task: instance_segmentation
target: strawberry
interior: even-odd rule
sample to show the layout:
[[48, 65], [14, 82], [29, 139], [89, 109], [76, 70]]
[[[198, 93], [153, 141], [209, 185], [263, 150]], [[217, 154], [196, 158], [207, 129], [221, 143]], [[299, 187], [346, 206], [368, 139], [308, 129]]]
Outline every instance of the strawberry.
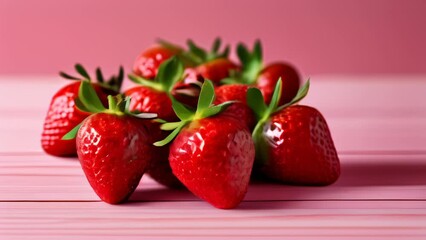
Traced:
[[226, 85], [223, 85], [216, 88], [215, 91], [216, 97], [215, 104], [219, 104], [228, 101], [236, 101], [222, 113], [228, 115], [237, 119], [240, 121], [244, 122], [250, 131], [253, 129], [256, 124], [256, 119], [254, 114], [250, 107], [247, 105], [246, 98], [247, 91], [250, 87], [249, 85], [241, 84], [230, 84]]
[[[81, 78], [75, 77], [62, 72], [60, 74], [62, 77], [76, 81], [61, 88], [52, 98], [44, 123], [41, 141], [41, 146], [46, 153], [56, 156], [76, 156], [76, 143], [72, 140], [61, 140], [61, 137], [75, 127], [79, 123], [88, 116], [88, 114], [79, 110], [75, 106], [75, 98], [77, 97], [80, 84], [84, 81], [89, 83], [91, 80], [85, 69], [80, 64], [76, 64], [75, 67]], [[96, 72], [98, 83], [92, 83], [92, 85], [99, 96], [104, 105], [107, 103], [107, 94], [117, 94], [123, 80], [123, 69], [121, 68], [118, 76], [110, 78], [109, 82], [104, 82], [101, 70], [98, 68]]]
[[157, 75], [154, 80], [150, 81], [141, 77], [133, 75], [128, 75], [131, 80], [139, 85], [128, 90], [124, 94], [132, 99], [130, 107], [130, 111], [150, 112], [157, 113], [160, 119], [171, 121], [178, 120], [172, 108], [172, 104], [170, 97], [171, 92], [175, 83], [182, 78], [183, 72], [183, 66], [181, 61], [177, 57], [172, 57], [161, 64]]
[[252, 107], [257, 116], [259, 121], [253, 132], [253, 136], [256, 146], [256, 153], [260, 170], [268, 177], [284, 183], [304, 185], [328, 185], [334, 183], [338, 178], [340, 174], [340, 163], [329, 129], [325, 120], [319, 111], [312, 107], [300, 105], [293, 105], [302, 99], [306, 95], [309, 88], [309, 80], [299, 91], [295, 97], [290, 103], [277, 107], [281, 92], [281, 80], [278, 80], [270, 105], [266, 107], [262, 95], [258, 89], [254, 88], [249, 89], [247, 95], [248, 104]]
[[214, 59], [200, 65], [196, 67], [196, 70], [197, 74], [201, 75], [204, 79], [208, 79], [212, 81], [215, 85], [219, 85], [221, 80], [226, 78], [230, 76], [230, 72], [239, 70], [239, 67], [237, 65], [227, 58], [217, 58], [219, 59]]
[[283, 93], [278, 104], [282, 105], [291, 101], [296, 95], [300, 85], [300, 78], [298, 73], [294, 67], [288, 63], [278, 62], [267, 65], [264, 69], [262, 69], [257, 78], [257, 82], [256, 86], [261, 90], [262, 94], [267, 101], [267, 103], [270, 103], [277, 80], [280, 78], [282, 79], [282, 89]]
[[152, 122], [149, 120], [139, 118], [147, 116], [143, 114], [135, 115], [128, 111], [129, 99], [123, 99], [121, 95], [114, 96], [108, 96], [109, 104], [109, 109], [105, 108], [97, 96], [95, 90], [86, 82], [82, 82], [79, 92], [79, 108], [83, 111], [94, 113], [63, 137], [66, 139], [72, 139], [76, 136], [77, 153], [83, 170], [92, 188], [102, 201], [112, 204], [116, 204], [125, 201], [133, 192], [138, 185], [141, 178], [149, 166], [155, 155], [155, 148], [152, 144], [154, 139], [151, 136], [150, 130]]
[[[230, 47], [226, 46], [223, 51], [219, 51], [222, 43], [220, 38], [216, 38], [212, 46], [210, 52], [198, 46], [191, 40], [187, 40], [188, 49], [187, 51], [183, 51], [178, 55], [180, 59], [185, 61], [189, 67], [185, 69], [184, 79], [183, 82], [187, 84], [198, 82], [202, 83], [204, 79], [212, 80], [215, 85], [219, 85], [222, 79], [229, 77], [231, 71], [239, 70], [239, 67], [228, 58]], [[176, 45], [162, 41], [161, 43], [167, 46], [182, 49]]]
[[255, 44], [252, 52], [250, 52], [246, 46], [242, 44], [237, 45], [237, 53], [242, 65], [242, 72], [234, 71], [231, 77], [222, 81], [225, 83], [236, 83], [253, 84], [260, 89], [267, 104], [270, 103], [273, 91], [279, 78], [282, 78], [282, 94], [278, 104], [282, 105], [292, 100], [296, 94], [300, 84], [300, 78], [296, 69], [288, 63], [284, 62], [277, 62], [263, 66], [262, 48], [259, 40]]
[[144, 51], [139, 55], [134, 63], [133, 68], [133, 73], [137, 76], [142, 77], [146, 79], [154, 79], [158, 73], [159, 67], [163, 62], [169, 59], [177, 54], [181, 51], [179, 48], [167, 47], [163, 45], [156, 45], [149, 48]]
[[[125, 91], [124, 94], [132, 99], [129, 107], [130, 111], [151, 112], [157, 114], [159, 118], [168, 121], [175, 121], [178, 119], [172, 108], [172, 102], [170, 98], [172, 93], [173, 87], [177, 81], [182, 78], [183, 70], [183, 63], [176, 57], [172, 57], [161, 64], [157, 75], [154, 80], [150, 81], [130, 74], [129, 78], [140, 85]], [[177, 187], [181, 186], [180, 182], [173, 174], [169, 165], [168, 157], [169, 147], [168, 145], [158, 150], [158, 155], [155, 161], [153, 161], [149, 170], [148, 173], [153, 179], [160, 183], [169, 187]], [[157, 141], [163, 138], [164, 134], [162, 132], [155, 134], [155, 140]], [[159, 128], [159, 126], [154, 126], [154, 128]]]
[[181, 121], [177, 122], [165, 123], [160, 127], [165, 130], [174, 130], [169, 136], [160, 142], [153, 143], [157, 146], [163, 146], [174, 139], [170, 148], [169, 162], [174, 174], [192, 193], [216, 207], [225, 209], [234, 208], [241, 202], [246, 193], [254, 160], [254, 145], [248, 129], [234, 118], [219, 113], [233, 102], [226, 102], [219, 105], [212, 105], [214, 98], [214, 87], [211, 81], [207, 80], [203, 83], [196, 111], [189, 110], [182, 104], [176, 101], [173, 102], [173, 107]]

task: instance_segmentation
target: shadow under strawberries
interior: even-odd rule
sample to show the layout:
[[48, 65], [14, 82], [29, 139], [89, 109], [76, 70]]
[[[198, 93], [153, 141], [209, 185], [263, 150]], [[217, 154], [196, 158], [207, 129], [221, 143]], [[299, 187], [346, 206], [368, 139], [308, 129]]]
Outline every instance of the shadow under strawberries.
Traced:
[[161, 186], [159, 184], [157, 188], [151, 188], [147, 189], [142, 186], [137, 189], [132, 195], [129, 200], [132, 201], [188, 201], [193, 201], [197, 199], [193, 194], [186, 189], [183, 188], [179, 189], [173, 189]]

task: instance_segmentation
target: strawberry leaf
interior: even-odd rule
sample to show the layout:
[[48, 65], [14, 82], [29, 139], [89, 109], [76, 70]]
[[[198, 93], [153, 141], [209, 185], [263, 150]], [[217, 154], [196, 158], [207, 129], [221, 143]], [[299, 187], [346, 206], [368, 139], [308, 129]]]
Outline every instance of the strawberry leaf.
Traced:
[[124, 80], [124, 68], [121, 66], [120, 66], [118, 75], [117, 76], [113, 76], [113, 81], [108, 82], [108, 84], [112, 90], [117, 91], [115, 92], [120, 92], [121, 87]]
[[223, 103], [222, 103], [218, 105], [209, 107], [210, 108], [204, 109], [201, 113], [201, 118], [206, 118], [212, 116], [213, 116], [223, 111], [232, 104], [235, 102], [233, 101], [228, 101]]
[[156, 121], [163, 123], [160, 128], [163, 130], [173, 130], [173, 132], [164, 139], [153, 144], [156, 146], [163, 146], [169, 143], [176, 137], [180, 130], [192, 121], [213, 116], [221, 112], [233, 102], [225, 102], [219, 105], [211, 105], [215, 97], [215, 94], [213, 84], [210, 80], [206, 80], [202, 85], [202, 89], [200, 93], [198, 105], [197, 109], [195, 113], [184, 106], [183, 104], [172, 98], [172, 103], [173, 109], [181, 121], [179, 122], [164, 123], [161, 119]]
[[308, 79], [306, 83], [300, 88], [299, 89], [295, 97], [288, 103], [279, 107], [278, 107], [276, 111], [279, 111], [291, 105], [293, 105], [295, 104], [304, 98], [307, 94], [309, 90], [310, 86], [310, 79]]
[[199, 47], [190, 39], [188, 39], [187, 44], [189, 48], [189, 51], [193, 53], [194, 55], [198, 57], [201, 62], [205, 62], [207, 59], [207, 52], [203, 49]]
[[177, 117], [183, 121], [190, 119], [194, 116], [194, 112], [193, 112], [184, 106], [184, 105], [173, 98], [172, 101], [172, 106], [175, 113], [176, 113]]
[[247, 48], [244, 44], [241, 43], [237, 45], [237, 55], [240, 61], [243, 65], [247, 65], [249, 63], [250, 59], [250, 54]]
[[77, 63], [75, 66], [76, 71], [82, 76], [86, 79], [89, 80], [90, 80], [90, 76], [89, 75], [85, 69], [81, 64]]
[[279, 103], [279, 99], [281, 98], [282, 90], [282, 82], [281, 78], [279, 78], [275, 86], [275, 87], [272, 98], [271, 99], [270, 105], [268, 107], [268, 114], [273, 113], [277, 107]]
[[96, 70], [96, 74], [98, 82], [102, 83], [104, 82], [104, 78], [101, 70], [99, 66]]
[[85, 112], [90, 113], [90, 110], [86, 108], [84, 104], [82, 103], [78, 97], [74, 99], [75, 106], [81, 111]]
[[263, 54], [262, 48], [260, 40], [257, 40], [255, 43], [252, 55], [252, 58], [259, 62], [262, 62], [262, 58]]
[[75, 139], [76, 136], [80, 128], [82, 123], [79, 124], [70, 131], [64, 135], [61, 139], [64, 140], [70, 140]]
[[81, 80], [81, 79], [70, 75], [64, 72], [59, 72], [59, 75], [64, 78], [66, 79], [75, 80]]
[[176, 57], [172, 57], [161, 64], [159, 68], [158, 73], [155, 79], [155, 81], [161, 84], [162, 86], [163, 91], [167, 92], [169, 93], [172, 89], [175, 83], [181, 79], [183, 74], [184, 68], [182, 62]]
[[208, 80], [206, 80], [203, 84], [201, 90], [198, 101], [197, 110], [197, 112], [201, 112], [208, 108], [213, 102], [215, 97], [214, 87], [212, 82]]
[[244, 44], [238, 44], [237, 49], [237, 54], [242, 65], [242, 69], [241, 73], [237, 77], [240, 81], [246, 84], [252, 84], [256, 82], [257, 78], [263, 67], [262, 50], [261, 43], [258, 39], [253, 47], [253, 51], [251, 53], [248, 49]]
[[158, 91], [162, 91], [163, 89], [159, 83], [143, 78], [142, 77], [131, 74], [129, 74], [128, 77], [131, 81], [137, 84], [149, 87], [154, 89]]
[[220, 58], [227, 58], [229, 55], [230, 50], [230, 46], [228, 44], [223, 51], [224, 52], [219, 52], [221, 45], [221, 40], [219, 37], [214, 40], [211, 50], [207, 56], [207, 59], [204, 60], [209, 61]]
[[167, 121], [159, 118], [157, 118], [153, 120], [155, 122], [163, 124], [163, 123], [167, 123]]
[[185, 125], [182, 125], [172, 131], [172, 133], [170, 134], [164, 139], [160, 141], [155, 142], [154, 145], [155, 146], [156, 146], [160, 147], [165, 145], [171, 142], [179, 133], [184, 126]]
[[167, 122], [169, 123], [165, 123], [161, 125], [160, 129], [163, 130], [169, 131], [173, 130], [177, 128], [181, 125], [182, 125], [182, 122]]
[[80, 101], [85, 108], [86, 109], [93, 113], [101, 112], [106, 110], [96, 93], [96, 92], [93, 88], [93, 87], [90, 83], [86, 81], [82, 81], [80, 85], [79, 92], [78, 96]]
[[217, 55], [217, 58], [227, 58], [229, 56], [230, 50], [230, 46], [228, 46], [230, 45], [226, 46], [224, 50], [221, 54]]
[[262, 118], [262, 117], [266, 112], [268, 107], [266, 105], [263, 96], [261, 92], [258, 88], [249, 88], [247, 92], [247, 96], [246, 97], [248, 106], [252, 109], [254, 113], [255, 113], [258, 120]]
[[221, 44], [221, 40], [218, 36], [214, 41], [211, 49], [211, 53], [217, 53], [219, 51]]
[[166, 48], [174, 52], [176, 52], [176, 57], [183, 62], [186, 67], [191, 66], [189, 67], [195, 66], [201, 63], [199, 60], [199, 58], [192, 53], [188, 51], [183, 51], [185, 50], [181, 47], [175, 44], [174, 44], [162, 39], [157, 39], [157, 43]]

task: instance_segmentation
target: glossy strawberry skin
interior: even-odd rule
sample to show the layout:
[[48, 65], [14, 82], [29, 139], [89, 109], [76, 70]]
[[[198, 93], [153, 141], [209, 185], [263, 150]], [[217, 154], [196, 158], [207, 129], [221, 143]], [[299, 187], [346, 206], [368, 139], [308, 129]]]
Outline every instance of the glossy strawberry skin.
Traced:
[[271, 100], [277, 81], [281, 76], [282, 82], [282, 93], [279, 105], [282, 105], [291, 101], [295, 97], [300, 86], [300, 77], [298, 73], [294, 67], [286, 63], [274, 63], [265, 67], [260, 73], [257, 79], [257, 86], [261, 91], [266, 103], [269, 104]]
[[204, 79], [208, 79], [212, 81], [215, 85], [219, 85], [221, 80], [230, 76], [229, 74], [231, 70], [237, 70], [240, 68], [234, 63], [226, 58], [218, 58], [200, 65], [196, 68], [196, 72], [201, 75]]
[[141, 53], [137, 58], [133, 66], [133, 73], [138, 76], [148, 79], [154, 79], [158, 72], [158, 69], [161, 63], [170, 58], [178, 53], [178, 51], [171, 49], [158, 45], [151, 47]]
[[99, 113], [91, 116], [84, 121], [76, 137], [77, 149], [77, 154], [84, 172], [91, 186], [102, 201], [112, 204], [116, 204], [125, 201], [137, 187], [142, 176], [153, 159], [156, 148], [153, 145], [153, 140], [149, 132], [149, 121], [129, 116], [120, 116], [113, 114]]
[[230, 84], [228, 85], [223, 85], [215, 89], [216, 99], [214, 104], [219, 104], [228, 101], [237, 101], [227, 108], [222, 114], [230, 116], [235, 118], [240, 121], [244, 122], [247, 127], [251, 132], [256, 124], [256, 120], [255, 116], [253, 112], [247, 104], [246, 95], [247, 95], [247, 91], [250, 87], [249, 85], [241, 84]]
[[172, 108], [172, 103], [166, 92], [161, 92], [149, 87], [141, 86], [137, 86], [124, 92], [125, 95], [131, 98], [131, 102], [129, 108], [130, 111], [135, 111], [135, 110], [146, 113], [157, 113], [159, 118], [168, 121], [176, 121], [177, 118]]
[[217, 115], [213, 117], [193, 121], [181, 131], [171, 145], [169, 159], [173, 172], [178, 178], [192, 193], [205, 200], [217, 208], [227, 209], [236, 207], [243, 199], [247, 190], [254, 159], [254, 144], [250, 132], [236, 120], [225, 116]]
[[262, 171], [267, 176], [278, 181], [286, 183], [302, 185], [328, 185], [334, 183], [338, 178], [340, 174], [340, 163], [329, 129], [325, 120], [321, 113], [312, 107], [296, 105], [284, 109], [273, 115], [263, 128], [263, 136], [267, 144], [268, 148], [262, 150], [267, 151], [269, 157], [266, 161], [266, 165], [263, 166]]
[[[76, 145], [75, 140], [61, 140], [63, 136], [84, 120], [90, 114], [81, 111], [76, 108], [74, 100], [78, 95], [78, 90], [80, 85], [80, 81], [76, 81], [76, 82], [69, 84], [58, 91], [52, 98], [44, 123], [41, 141], [41, 146], [46, 153], [56, 156], [76, 156]], [[107, 99], [107, 95], [112, 94], [112, 90], [107, 90], [96, 84], [92, 84], [96, 92], [105, 106]]]

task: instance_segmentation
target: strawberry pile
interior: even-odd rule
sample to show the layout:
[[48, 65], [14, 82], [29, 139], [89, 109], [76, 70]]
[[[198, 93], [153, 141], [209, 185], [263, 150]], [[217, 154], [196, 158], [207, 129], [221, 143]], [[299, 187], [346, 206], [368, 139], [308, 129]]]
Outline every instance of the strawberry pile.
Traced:
[[304, 185], [328, 185], [334, 183], [340, 175], [340, 164], [328, 126], [322, 114], [314, 108], [296, 104], [308, 94], [309, 80], [302, 86], [298, 72], [291, 64], [280, 62], [264, 65], [261, 45], [258, 40], [251, 51], [241, 43], [236, 47], [239, 65], [229, 59], [230, 46], [221, 49], [221, 40], [216, 38], [210, 51], [205, 50], [189, 40], [186, 48], [161, 40], [153, 47], [147, 49], [138, 56], [128, 78], [137, 85], [125, 91], [120, 90], [125, 75], [122, 67], [117, 76], [113, 76], [106, 81], [100, 69], [96, 69], [96, 83], [79, 63], [75, 67], [79, 77], [60, 72], [60, 76], [74, 81], [61, 89], [54, 95], [45, 119], [41, 142], [42, 147], [46, 153], [56, 156], [77, 156], [90, 185], [102, 201], [112, 204], [122, 203], [127, 200], [137, 187], [143, 175], [147, 174], [159, 183], [171, 188], [185, 187], [195, 195], [216, 207], [224, 209], [235, 208], [244, 198], [251, 178], [256, 177], [285, 184]]

